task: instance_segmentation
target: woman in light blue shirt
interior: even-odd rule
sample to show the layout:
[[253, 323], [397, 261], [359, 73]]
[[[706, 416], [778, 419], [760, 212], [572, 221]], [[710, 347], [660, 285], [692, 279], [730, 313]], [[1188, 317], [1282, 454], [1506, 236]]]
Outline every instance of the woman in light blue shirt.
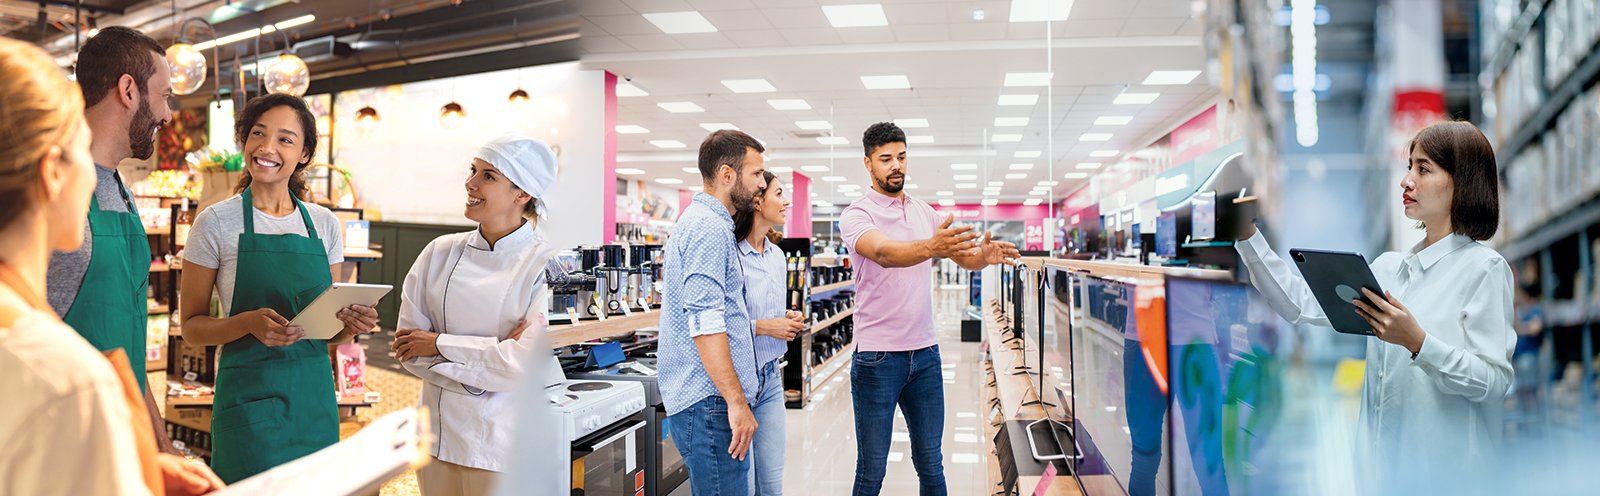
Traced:
[[785, 224], [785, 213], [790, 204], [777, 177], [768, 171], [764, 176], [765, 186], [759, 193], [754, 211], [733, 214], [740, 263], [744, 279], [746, 306], [755, 328], [754, 345], [761, 386], [758, 396], [751, 401], [758, 426], [752, 442], [751, 494], [762, 496], [781, 496], [786, 436], [784, 426], [785, 406], [782, 368], [778, 364], [788, 349], [788, 342], [807, 329], [800, 312], [786, 310], [787, 278], [785, 253], [775, 244], [783, 239], [772, 227]]

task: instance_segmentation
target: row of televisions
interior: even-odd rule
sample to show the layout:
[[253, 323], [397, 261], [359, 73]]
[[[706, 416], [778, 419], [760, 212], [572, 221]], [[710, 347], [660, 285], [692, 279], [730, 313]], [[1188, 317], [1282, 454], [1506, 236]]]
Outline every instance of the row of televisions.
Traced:
[[1267, 308], [1253, 288], [1232, 281], [1168, 275], [1161, 280], [1137, 280], [1096, 276], [1047, 264], [1042, 272], [1028, 267], [1001, 267], [999, 299], [1012, 318], [1012, 339], [1027, 344], [1017, 363], [995, 365], [996, 374], [1037, 373], [1030, 383], [1048, 416], [1029, 426], [1030, 455], [1043, 462], [1063, 464], [1086, 494], [1280, 494], [1286, 471], [1274, 465], [1292, 462], [1271, 434], [1283, 410], [1282, 366], [1278, 356], [1281, 330], [1289, 326]]

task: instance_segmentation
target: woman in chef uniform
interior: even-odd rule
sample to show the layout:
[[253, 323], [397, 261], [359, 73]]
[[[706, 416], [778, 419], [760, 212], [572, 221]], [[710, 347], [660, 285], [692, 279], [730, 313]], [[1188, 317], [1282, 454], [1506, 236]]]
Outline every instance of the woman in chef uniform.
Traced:
[[[184, 339], [194, 345], [222, 345], [212, 420], [213, 468], [218, 476], [230, 484], [337, 443], [339, 430], [333, 373], [328, 356], [328, 345], [346, 342], [377, 327], [377, 313], [369, 306], [353, 305], [338, 312], [346, 327], [331, 340], [305, 339], [305, 330], [287, 323], [331, 285], [343, 259], [342, 224], [326, 207], [300, 201], [307, 189], [303, 175], [318, 141], [314, 118], [302, 98], [284, 94], [270, 94], [250, 100], [235, 122], [235, 137], [246, 161], [245, 174], [237, 188], [242, 193], [210, 206], [196, 218], [186, 247], [181, 306]], [[210, 294], [217, 288], [225, 318], [210, 317]]]
[[[472, 161], [466, 189], [465, 217], [480, 224], [477, 230], [438, 237], [422, 251], [405, 279], [394, 350], [406, 369], [425, 380], [419, 403], [427, 407], [439, 441], [430, 446], [435, 459], [418, 473], [423, 495], [487, 495], [496, 472], [507, 472], [515, 426], [515, 392], [524, 369], [537, 353], [549, 353], [549, 348], [537, 349], [536, 336], [547, 328], [548, 291], [544, 279], [546, 265], [556, 251], [537, 231], [539, 218], [547, 212], [539, 198], [556, 180], [557, 158], [544, 142], [509, 132], [484, 143]], [[531, 326], [535, 332], [522, 335]]]

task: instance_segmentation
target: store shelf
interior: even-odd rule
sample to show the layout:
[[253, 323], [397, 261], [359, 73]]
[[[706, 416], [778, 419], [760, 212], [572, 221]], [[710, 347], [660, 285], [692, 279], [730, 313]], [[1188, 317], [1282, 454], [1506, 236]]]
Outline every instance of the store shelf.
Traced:
[[830, 326], [840, 321], [849, 316], [853, 315], [854, 309], [853, 307], [820, 322], [819, 322], [811, 328], [810, 332], [814, 333], [824, 331]]
[[183, 264], [181, 263], [164, 264], [156, 265], [157, 264], [152, 264], [149, 271], [151, 273], [160, 273], [172, 271], [181, 271], [183, 268]]
[[147, 226], [145, 229], [147, 236], [152, 236], [171, 235], [170, 228], [151, 228]]
[[154, 307], [149, 308], [148, 313], [149, 315], [153, 315], [164, 314], [169, 313], [170, 309], [168, 305], [164, 304], [161, 304]]
[[1503, 72], [1510, 65], [1512, 57], [1520, 48], [1520, 44], [1530, 31], [1535, 23], [1543, 12], [1545, 7], [1551, 0], [1533, 0], [1511, 24], [1498, 42], [1493, 45], [1484, 44], [1484, 46], [1494, 46], [1493, 59], [1487, 66], [1486, 73], [1493, 75], [1497, 75]]
[[605, 320], [585, 321], [575, 324], [551, 326], [548, 332], [552, 347], [560, 347], [620, 335], [640, 329], [659, 325], [660, 310], [653, 310], [646, 312], [637, 312], [630, 316], [620, 316], [610, 317]]
[[1580, 232], [1586, 228], [1600, 222], [1600, 197], [1586, 202], [1578, 207], [1544, 223], [1529, 234], [1497, 249], [1505, 259], [1512, 261], [1536, 254], [1541, 250], [1562, 239]]
[[[824, 360], [823, 363], [813, 368], [813, 372], [807, 380], [812, 382], [813, 386], [811, 394], [816, 394], [817, 387], [825, 383], [829, 380], [840, 370], [844, 369], [844, 363], [849, 361], [854, 349], [855, 343], [851, 343], [846, 345], [838, 351], [832, 356]], [[830, 369], [830, 365], [838, 365]]]
[[836, 283], [819, 286], [815, 286], [811, 288], [812, 294], [816, 294], [834, 290], [854, 285], [853, 279]]
[[164, 358], [160, 360], [147, 361], [146, 366], [146, 372], [166, 371], [166, 364], [167, 360]]
[[1562, 83], [1551, 90], [1547, 98], [1527, 120], [1519, 126], [1517, 131], [1504, 139], [1497, 148], [1497, 163], [1501, 165], [1500, 175], [1505, 178], [1509, 166], [1522, 150], [1539, 138], [1545, 132], [1551, 128], [1557, 118], [1600, 74], [1600, 45], [1593, 47]]

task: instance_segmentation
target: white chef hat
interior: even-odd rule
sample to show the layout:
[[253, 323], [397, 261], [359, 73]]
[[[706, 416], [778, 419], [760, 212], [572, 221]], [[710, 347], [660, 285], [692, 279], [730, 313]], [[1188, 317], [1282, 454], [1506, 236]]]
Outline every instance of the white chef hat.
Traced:
[[512, 132], [507, 132], [491, 139], [481, 146], [475, 158], [484, 160], [498, 169], [517, 187], [533, 197], [535, 202], [536, 214], [543, 218], [547, 207], [542, 199], [546, 191], [556, 182], [558, 163], [554, 152], [545, 142]]

